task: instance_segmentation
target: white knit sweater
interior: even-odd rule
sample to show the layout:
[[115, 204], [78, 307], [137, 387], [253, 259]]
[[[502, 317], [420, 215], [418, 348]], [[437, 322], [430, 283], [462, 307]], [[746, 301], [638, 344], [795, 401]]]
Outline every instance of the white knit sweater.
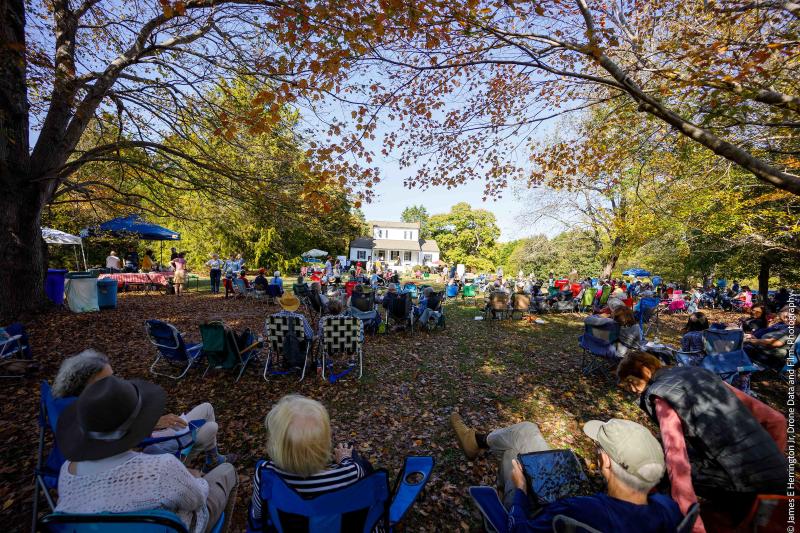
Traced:
[[208, 519], [207, 501], [208, 485], [204, 479], [194, 477], [176, 457], [170, 454], [149, 455], [140, 453], [133, 453], [130, 459], [109, 469], [86, 475], [74, 475], [69, 472], [70, 461], [66, 461], [61, 468], [58, 485], [58, 503], [55, 511], [71, 513], [128, 512], [160, 509], [175, 512], [189, 529], [195, 512], [197, 517], [194, 532], [204, 532]]

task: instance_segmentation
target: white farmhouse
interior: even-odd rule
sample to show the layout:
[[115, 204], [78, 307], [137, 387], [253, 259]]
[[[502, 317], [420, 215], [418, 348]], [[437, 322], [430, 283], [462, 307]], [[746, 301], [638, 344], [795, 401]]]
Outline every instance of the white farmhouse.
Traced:
[[367, 223], [371, 228], [371, 236], [360, 237], [350, 242], [349, 257], [351, 261], [374, 261], [379, 260], [390, 268], [396, 270], [405, 270], [414, 265], [434, 266], [439, 264], [439, 249], [434, 239], [419, 239], [420, 224], [418, 222], [410, 223], [382, 221], [371, 221]]

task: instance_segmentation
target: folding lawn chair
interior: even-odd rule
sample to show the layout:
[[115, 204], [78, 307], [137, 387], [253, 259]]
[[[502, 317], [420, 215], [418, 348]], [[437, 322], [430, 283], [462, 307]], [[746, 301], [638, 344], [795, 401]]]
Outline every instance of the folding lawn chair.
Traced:
[[239, 296], [247, 298], [254, 296], [254, 290], [247, 287], [244, 280], [240, 278], [233, 278], [233, 291], [235, 296]]
[[411, 298], [409, 293], [398, 293], [396, 297], [388, 309], [386, 319], [387, 325], [393, 324], [398, 325], [408, 325], [413, 334], [413, 322], [412, 315], [413, 311]]
[[459, 287], [456, 283], [447, 285], [445, 293], [446, 297], [446, 301], [453, 300], [458, 296], [459, 292]]
[[277, 304], [277, 299], [283, 295], [283, 291], [281, 286], [274, 284], [270, 284], [266, 286], [265, 296], [268, 304], [273, 305]]
[[375, 295], [372, 291], [368, 294], [361, 293], [361, 294], [354, 292], [351, 298], [350, 302], [350, 306], [362, 312], [366, 312], [374, 310], [375, 304]]
[[310, 499], [304, 498], [286, 484], [275, 471], [264, 467], [264, 462], [260, 460], [256, 467], [261, 470], [259, 492], [261, 503], [263, 527], [259, 529], [248, 522], [248, 533], [264, 531], [304, 530], [310, 533], [328, 533], [341, 531], [369, 533], [382, 526], [379, 530], [389, 532], [400, 522], [419, 496], [429, 479], [434, 465], [434, 458], [427, 456], [406, 456], [402, 470], [395, 483], [394, 490], [390, 490], [388, 474], [384, 469], [376, 470], [355, 483], [332, 492], [323, 494]]
[[[356, 364], [354, 358], [358, 359], [358, 379], [363, 376], [363, 354], [362, 325], [359, 319], [354, 317], [329, 316], [321, 318], [322, 324], [322, 336], [319, 341], [322, 369], [322, 378], [326, 380], [326, 369], [328, 373], [328, 379], [330, 383], [334, 383], [341, 378], [348, 374], [354, 369]], [[338, 373], [334, 372], [332, 355], [348, 355], [351, 359], [344, 371]]]
[[606, 377], [610, 377], [606, 367], [610, 364], [615, 364], [621, 359], [616, 352], [616, 344], [619, 333], [619, 326], [613, 319], [596, 316], [588, 316], [584, 323], [584, 334], [579, 337], [579, 344], [583, 351], [581, 362], [581, 371], [583, 375], [589, 375], [600, 370]]
[[[95, 533], [99, 532], [120, 533], [189, 533], [179, 516], [171, 512], [162, 510], [143, 511], [122, 513], [104, 513], [88, 514], [54, 513], [43, 518], [41, 522], [42, 530], [47, 533]], [[224, 511], [210, 533], [221, 533], [225, 520]]]
[[748, 377], [750, 373], [762, 370], [762, 368], [752, 362], [743, 349], [744, 333], [742, 329], [708, 329], [703, 332], [703, 341], [706, 355], [701, 362], [701, 366], [718, 374], [722, 380], [749, 394], [750, 390]]
[[[495, 488], [486, 486], [473, 486], [468, 489], [471, 497], [484, 518], [484, 529], [498, 533], [510, 533], [508, 512], [503, 505]], [[553, 531], [559, 533], [603, 533], [598, 530], [565, 515], [556, 515], [552, 521]], [[690, 533], [699, 514], [699, 507], [696, 503], [691, 506], [683, 519], [676, 529], [676, 533]]]
[[579, 310], [582, 312], [586, 312], [592, 309], [595, 298], [597, 294], [598, 290], [597, 288], [586, 288], [583, 293], [582, 297], [580, 301], [580, 306]]
[[519, 318], [521, 319], [530, 312], [531, 298], [529, 295], [522, 293], [514, 293], [512, 297], [511, 309], [510, 314], [513, 321], [516, 314], [519, 313]]
[[[180, 379], [185, 376], [189, 369], [200, 361], [203, 355], [201, 343], [186, 344], [178, 330], [172, 324], [158, 320], [153, 319], [145, 321], [145, 327], [148, 337], [157, 350], [157, 355], [150, 368], [151, 373], [175, 379]], [[156, 365], [162, 358], [171, 365], [184, 367], [182, 372], [176, 376], [155, 371]]]
[[484, 313], [484, 319], [488, 319], [489, 317], [503, 319], [509, 316], [509, 306], [510, 294], [500, 291], [495, 291], [490, 293]]
[[305, 345], [305, 361], [301, 371], [300, 381], [303, 380], [308, 367], [310, 350], [311, 352], [312, 339], [306, 339], [302, 322], [297, 318], [285, 316], [271, 315], [265, 319], [265, 331], [267, 346], [267, 356], [263, 376], [268, 381], [268, 375], [285, 375], [296, 371], [296, 369], [286, 368], [282, 361], [283, 353], [283, 346], [286, 335], [290, 330], [292, 319], [294, 318], [294, 332], [301, 346]]
[[404, 285], [402, 291], [410, 294], [412, 299], [416, 299], [418, 296], [418, 292], [417, 285], [414, 283], [409, 282]]
[[[445, 294], [443, 290], [439, 292], [432, 292], [427, 300], [426, 307], [439, 314], [439, 315], [432, 327], [429, 319], [429, 324], [420, 324], [420, 327], [424, 327], [428, 329], [428, 331], [432, 331], [438, 327], [444, 329], [446, 326], [445, 310], [443, 304], [445, 300]], [[419, 322], [416, 317], [414, 321]]]
[[[10, 362], [14, 360], [30, 360], [32, 357], [28, 337], [22, 324], [18, 323], [14, 323], [0, 329], [0, 363]], [[0, 378], [21, 378], [25, 377], [26, 373], [17, 373], [19, 374], [0, 375]]]
[[204, 377], [212, 367], [230, 370], [241, 367], [235, 382], [239, 381], [250, 361], [257, 358], [263, 343], [250, 333], [237, 339], [236, 333], [221, 321], [213, 321], [199, 325], [200, 331], [203, 342], [202, 352], [208, 360], [208, 364], [203, 376]]
[[[39, 499], [40, 490], [44, 496], [51, 512], [55, 510], [55, 502], [50, 492], [57, 489], [61, 467], [66, 460], [58, 448], [55, 436], [59, 416], [70, 405], [76, 401], [78, 397], [57, 398], [53, 397], [51, 388], [48, 382], [42, 381], [40, 385], [40, 406], [38, 418], [39, 434], [36, 465], [34, 473], [34, 485], [32, 510], [32, 531], [36, 531], [38, 519]], [[185, 459], [191, 451], [195, 442], [197, 428], [201, 427], [205, 420], [189, 421], [189, 439], [185, 439], [186, 433], [171, 436], [145, 439], [139, 446], [143, 448], [155, 444], [162, 444], [173, 440], [178, 443], [176, 455], [179, 459]], [[45, 459], [45, 447], [48, 434], [53, 446]]]
[[477, 290], [475, 286], [471, 284], [467, 284], [462, 287], [462, 300], [464, 299], [471, 298], [475, 303], [477, 296]]
[[598, 305], [601, 307], [606, 305], [612, 291], [610, 285], [606, 285], [602, 287], [598, 301]]
[[[654, 325], [657, 336], [659, 324], [660, 299], [653, 297], [640, 298], [638, 310], [635, 313], [635, 318], [639, 321], [639, 325], [642, 332], [642, 338], [645, 339]], [[647, 328], [645, 331], [645, 324], [647, 324]]]

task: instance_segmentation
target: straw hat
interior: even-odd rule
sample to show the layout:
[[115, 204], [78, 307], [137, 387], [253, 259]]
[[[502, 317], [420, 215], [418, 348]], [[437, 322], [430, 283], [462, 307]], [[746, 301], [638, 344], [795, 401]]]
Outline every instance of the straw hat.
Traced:
[[292, 312], [296, 311], [300, 307], [300, 302], [297, 297], [290, 293], [286, 293], [278, 300], [281, 308], [287, 311]]

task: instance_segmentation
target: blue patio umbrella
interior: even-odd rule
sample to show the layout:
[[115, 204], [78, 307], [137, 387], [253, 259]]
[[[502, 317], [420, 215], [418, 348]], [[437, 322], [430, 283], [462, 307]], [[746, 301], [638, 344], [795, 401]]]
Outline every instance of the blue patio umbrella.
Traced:
[[626, 276], [648, 277], [652, 274], [647, 270], [640, 268], [631, 268], [631, 269], [624, 270], [622, 274]]

